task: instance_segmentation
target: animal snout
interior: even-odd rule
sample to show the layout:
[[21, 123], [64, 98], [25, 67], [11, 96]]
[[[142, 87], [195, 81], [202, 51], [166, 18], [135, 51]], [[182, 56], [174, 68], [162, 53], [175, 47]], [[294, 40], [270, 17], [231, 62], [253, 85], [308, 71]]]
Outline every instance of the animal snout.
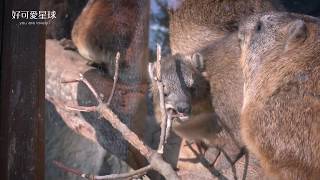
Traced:
[[177, 104], [177, 111], [180, 113], [186, 114], [190, 114], [191, 112], [191, 106], [189, 104], [185, 103], [181, 103]]

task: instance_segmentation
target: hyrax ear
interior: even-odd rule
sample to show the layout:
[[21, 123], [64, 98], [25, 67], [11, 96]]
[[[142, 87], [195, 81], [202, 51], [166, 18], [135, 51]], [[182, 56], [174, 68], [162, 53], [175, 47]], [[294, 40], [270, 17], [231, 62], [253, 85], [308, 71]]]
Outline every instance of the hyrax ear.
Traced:
[[204, 63], [203, 56], [199, 53], [194, 53], [191, 57], [191, 62], [194, 67], [201, 72], [204, 71]]
[[286, 45], [286, 48], [287, 50], [292, 48], [296, 45], [302, 42], [307, 38], [307, 34], [308, 32], [307, 27], [304, 21], [302, 20], [297, 20], [289, 24], [288, 33], [288, 37]]
[[157, 64], [153, 63], [149, 63], [148, 66], [148, 71], [149, 77], [151, 80], [155, 80], [155, 76], [156, 78], [155, 73], [155, 65]]

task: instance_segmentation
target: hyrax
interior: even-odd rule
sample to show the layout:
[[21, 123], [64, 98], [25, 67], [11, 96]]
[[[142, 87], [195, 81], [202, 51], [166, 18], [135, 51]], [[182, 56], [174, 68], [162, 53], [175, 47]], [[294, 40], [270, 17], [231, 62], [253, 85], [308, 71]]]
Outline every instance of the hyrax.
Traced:
[[[237, 160], [238, 156], [242, 152], [243, 144], [240, 137], [240, 115], [243, 97], [243, 78], [241, 68], [239, 64], [240, 52], [238, 37], [238, 33], [233, 33], [219, 40], [218, 40], [194, 54], [188, 55], [175, 55], [164, 59], [161, 65], [164, 85], [168, 95], [165, 99], [168, 109], [172, 108], [179, 113], [178, 109], [183, 103], [189, 110], [190, 114], [181, 112], [182, 119], [188, 119], [180, 123], [176, 123], [173, 129], [180, 136], [189, 140], [199, 140], [204, 141], [207, 145], [214, 146], [225, 151], [233, 162]], [[154, 80], [152, 91], [153, 95], [155, 112], [157, 120], [160, 120], [159, 100], [157, 87]], [[180, 85], [182, 79], [192, 80], [195, 84], [189, 87], [185, 85]], [[154, 76], [154, 65], [152, 64], [149, 73], [152, 80]], [[182, 68], [178, 68], [176, 64], [181, 64]], [[185, 116], [189, 116], [189, 118], [182, 118]], [[207, 74], [204, 77], [202, 73]], [[185, 78], [178, 78], [180, 76]]]
[[320, 20], [309, 16], [286, 13], [268, 13], [253, 16], [244, 21], [240, 27], [239, 36], [241, 47], [241, 58], [240, 60], [243, 71], [244, 79], [244, 95], [243, 106], [241, 116], [241, 131], [242, 137], [249, 150], [254, 153], [261, 162], [262, 166], [271, 179], [292, 180], [314, 180], [320, 178], [320, 83]]
[[279, 10], [283, 9], [278, 0], [200, 0], [176, 0], [179, 2], [176, 8], [169, 11], [170, 17], [169, 27], [170, 31], [170, 46], [173, 54], [179, 53], [186, 54], [194, 53], [198, 50], [212, 43], [212, 41], [219, 39], [232, 32], [236, 31], [238, 27], [238, 23], [240, 19], [258, 12], [264, 12], [272, 10]]
[[75, 22], [72, 31], [72, 39], [80, 54], [88, 60], [98, 63], [104, 63], [106, 68], [114, 58], [117, 51], [121, 52], [121, 57], [125, 57], [125, 53], [131, 42], [136, 29], [136, 22], [139, 14], [138, 1], [122, 0], [90, 0], [89, 2]]
[[[199, 52], [203, 59], [204, 68], [209, 77], [198, 86], [199, 87], [210, 85], [206, 92], [202, 91], [203, 93], [201, 98], [212, 104], [215, 109], [211, 108], [211, 112], [216, 112], [225, 131], [221, 132], [224, 136], [232, 137], [235, 143], [240, 146], [241, 142], [239, 133], [239, 123], [240, 111], [242, 104], [242, 90], [243, 82], [241, 69], [239, 65], [238, 60], [240, 53], [237, 36], [234, 32], [238, 29], [238, 23], [240, 19], [256, 12], [263, 12], [273, 10], [279, 10], [283, 9], [280, 3], [274, 0], [239, 0], [235, 1], [223, 0], [205, 0], [201, 1], [191, 0], [183, 0], [177, 8], [170, 10], [170, 45], [173, 54], [179, 53], [189, 57]], [[196, 64], [195, 58], [184, 58], [183, 61], [189, 61], [188, 64]], [[197, 104], [191, 104], [192, 109], [202, 109], [201, 103]], [[236, 135], [232, 132], [235, 128]], [[191, 98], [197, 99], [196, 96]]]
[[[188, 57], [178, 54], [163, 59], [161, 62], [162, 82], [164, 86], [165, 107], [167, 111], [172, 111], [176, 117], [173, 123], [173, 130], [179, 135], [190, 140], [202, 140], [206, 142], [210, 141], [213, 135], [219, 131], [219, 126], [214, 124], [215, 115], [211, 110], [212, 108], [210, 102], [207, 97], [209, 89], [209, 85], [201, 75], [199, 70], [203, 66], [200, 64], [191, 64], [186, 61]], [[157, 121], [160, 121], [160, 117], [159, 94], [155, 79], [156, 75], [156, 63], [150, 63], [148, 69], [150, 78], [152, 82], [151, 91], [152, 91], [154, 108]], [[201, 107], [201, 109], [193, 108], [192, 109], [191, 104], [196, 104], [196, 107]]]
[[[247, 0], [230, 1], [226, 0], [206, 0], [202, 1], [190, 0], [184, 0], [174, 9], [170, 10], [170, 44], [173, 54], [179, 53], [189, 58], [181, 58], [179, 59], [187, 64], [196, 65], [199, 61], [195, 63], [196, 58], [190, 58], [194, 54], [200, 53], [204, 60], [204, 67], [210, 77], [206, 81], [197, 82], [197, 87], [192, 90], [196, 92], [202, 92], [200, 97], [192, 96], [193, 99], [204, 99], [206, 107], [202, 107], [203, 103], [195, 104], [189, 101], [193, 109], [206, 109], [204, 113], [213, 112], [213, 107], [206, 104], [211, 104], [211, 99], [213, 100], [212, 105], [216, 108], [218, 116], [222, 119], [223, 126], [230, 132], [235, 127], [239, 130], [239, 116], [242, 103], [242, 73], [238, 63], [238, 59], [240, 55], [237, 36], [231, 33], [237, 30], [240, 18], [247, 16], [256, 12], [261, 12], [282, 9], [281, 5], [277, 1], [269, 0], [259, 1]], [[240, 136], [228, 133], [228, 134], [235, 137], [236, 142], [239, 142]], [[173, 91], [181, 91], [181, 86], [172, 90], [172, 94], [179, 93]], [[177, 82], [171, 78], [170, 83], [175, 85]], [[192, 111], [192, 119], [197, 119]], [[208, 84], [210, 84], [211, 88], [207, 88]], [[197, 111], [198, 115], [203, 112]], [[155, 104], [157, 110], [159, 105]], [[198, 71], [197, 75], [202, 76]], [[193, 68], [199, 71], [201, 69]], [[175, 69], [171, 69], [173, 73]], [[170, 102], [175, 106], [174, 102]], [[203, 48], [205, 50], [199, 51]], [[199, 87], [203, 89], [198, 90]]]

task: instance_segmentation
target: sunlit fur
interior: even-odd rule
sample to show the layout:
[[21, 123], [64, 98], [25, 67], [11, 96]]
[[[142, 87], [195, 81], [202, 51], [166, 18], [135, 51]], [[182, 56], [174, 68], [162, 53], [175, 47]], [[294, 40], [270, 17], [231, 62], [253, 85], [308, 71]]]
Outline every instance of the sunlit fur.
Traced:
[[253, 16], [244, 21], [240, 27], [239, 37], [241, 41], [241, 57], [240, 61], [243, 71], [245, 85], [244, 86], [244, 96], [243, 107], [241, 117], [241, 131], [242, 137], [248, 149], [258, 157], [263, 168], [271, 179], [292, 180], [315, 180], [320, 178], [320, 73], [320, 24], [318, 19], [308, 16], [286, 13], [274, 13], [273, 12]]

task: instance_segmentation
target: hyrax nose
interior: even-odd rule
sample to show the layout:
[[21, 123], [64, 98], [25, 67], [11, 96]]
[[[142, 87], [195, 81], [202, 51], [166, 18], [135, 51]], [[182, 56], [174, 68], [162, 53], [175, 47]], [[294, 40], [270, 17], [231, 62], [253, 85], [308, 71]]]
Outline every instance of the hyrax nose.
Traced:
[[188, 114], [191, 112], [191, 106], [189, 104], [185, 103], [180, 103], [178, 104], [177, 105], [177, 110], [179, 113]]

